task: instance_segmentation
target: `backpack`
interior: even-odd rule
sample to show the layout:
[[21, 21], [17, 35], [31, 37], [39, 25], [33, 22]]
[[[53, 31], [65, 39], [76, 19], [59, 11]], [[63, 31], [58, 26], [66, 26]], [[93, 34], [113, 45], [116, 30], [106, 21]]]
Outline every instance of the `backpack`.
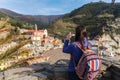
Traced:
[[[94, 53], [94, 51], [90, 49], [85, 51], [81, 48], [81, 44], [78, 42], [74, 42], [76, 46], [77, 45], [83, 52], [82, 57], [80, 59], [77, 65], [75, 65], [75, 60], [74, 63], [75, 71], [79, 78], [82, 79], [89, 80], [93, 80], [99, 72], [101, 62], [99, 57], [96, 53], [95, 51]], [[86, 73], [86, 68], [89, 67], [89, 69]]]

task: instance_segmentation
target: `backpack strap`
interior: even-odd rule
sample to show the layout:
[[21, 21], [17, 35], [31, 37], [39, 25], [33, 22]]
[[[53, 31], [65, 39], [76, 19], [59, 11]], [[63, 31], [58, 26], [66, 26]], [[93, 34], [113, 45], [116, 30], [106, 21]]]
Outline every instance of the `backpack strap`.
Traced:
[[81, 44], [78, 42], [74, 42], [75, 46], [76, 44], [78, 48], [79, 47], [84, 53], [84, 49], [83, 51]]
[[[92, 54], [90, 55], [97, 55], [99, 58], [100, 60], [100, 55], [98, 54], [94, 54], [97, 53], [89, 48], [85, 50], [84, 51], [81, 47], [81, 44], [78, 42], [74, 42], [74, 44], [78, 46], [83, 52], [84, 53], [86, 53], [91, 52]], [[88, 46], [89, 46], [89, 45], [88, 44]], [[88, 54], [88, 56], [89, 56], [89, 55]]]
[[98, 55], [94, 53], [92, 54], [87, 54], [89, 55], [86, 54], [83, 58], [87, 57], [87, 56]]
[[76, 44], [78, 48], [79, 47], [83, 52], [83, 53], [92, 52], [94, 52], [90, 49], [83, 50], [81, 44], [78, 42], [74, 42], [75, 46]]
[[[81, 48], [81, 44], [77, 42], [74, 42], [75, 45], [77, 45], [77, 47], [81, 49], [84, 54], [84, 50]], [[72, 57], [74, 65], [75, 68], [77, 65], [75, 62], [75, 61], [74, 57]], [[78, 63], [82, 61], [81, 60], [83, 59], [83, 56], [82, 56], [79, 61]], [[72, 55], [71, 54], [71, 56], [72, 56]]]

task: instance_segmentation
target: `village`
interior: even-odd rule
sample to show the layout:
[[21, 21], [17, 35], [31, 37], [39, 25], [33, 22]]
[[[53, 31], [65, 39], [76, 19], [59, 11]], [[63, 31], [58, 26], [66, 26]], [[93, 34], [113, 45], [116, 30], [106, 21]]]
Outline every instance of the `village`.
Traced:
[[[8, 60], [0, 64], [0, 70], [3, 70], [7, 68], [13, 64], [20, 61], [24, 59], [35, 58], [43, 55], [44, 53], [45, 52], [51, 49], [53, 49], [62, 48], [63, 44], [62, 41], [54, 37], [48, 36], [48, 33], [46, 29], [42, 30], [37, 30], [37, 26], [36, 25], [35, 30], [32, 30], [20, 29], [20, 32], [19, 37], [24, 37], [31, 40], [32, 41], [31, 45], [30, 43], [26, 44], [22, 47], [20, 49], [18, 52], [18, 53], [26, 49], [29, 50], [29, 53], [21, 55], [18, 55], [14, 56], [14, 58], [10, 60]], [[6, 51], [10, 48], [17, 45], [18, 43], [15, 41], [10, 42], [12, 43], [8, 43], [6, 44], [0, 45], [0, 54], [4, 53]], [[38, 63], [40, 62], [36, 58], [36, 62], [35, 60], [34, 63], [38, 62]], [[32, 62], [31, 64], [33, 64]]]

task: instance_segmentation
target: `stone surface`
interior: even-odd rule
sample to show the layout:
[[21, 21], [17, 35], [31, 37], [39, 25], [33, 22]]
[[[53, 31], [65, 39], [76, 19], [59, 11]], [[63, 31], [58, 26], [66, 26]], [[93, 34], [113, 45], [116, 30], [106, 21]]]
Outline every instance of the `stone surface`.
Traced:
[[68, 68], [67, 61], [63, 60], [61, 60], [57, 62], [56, 63], [54, 66], [54, 74], [55, 80], [63, 80], [68, 79]]
[[107, 66], [103, 64], [101, 64], [100, 71], [102, 72], [106, 70], [107, 68]]
[[47, 75], [45, 75], [41, 73], [34, 73], [33, 76], [37, 76], [39, 80], [47, 80]]
[[54, 76], [53, 72], [50, 72], [44, 71], [40, 73], [48, 77], [46, 78], [48, 79], [53, 79], [54, 77]]
[[[4, 77], [6, 78], [4, 80], [64, 80], [68, 80], [68, 64], [67, 66], [68, 61], [66, 60], [59, 60], [53, 65], [51, 65], [47, 63], [37, 64], [32, 65], [27, 68], [28, 67], [24, 67], [13, 69], [11, 69], [4, 71], [4, 76], [3, 74], [1, 71], [0, 75], [0, 80], [3, 80], [3, 78]], [[120, 66], [118, 65], [113, 65], [109, 66], [101, 65], [101, 71], [100, 73], [95, 80], [119, 80], [120, 78]], [[34, 69], [37, 68], [39, 69]], [[107, 63], [106, 61], [105, 63]]]
[[35, 71], [43, 71], [45, 69], [43, 65], [41, 64], [35, 64], [31, 65], [28, 67]]
[[53, 72], [53, 66], [51, 65], [47, 65], [44, 67], [46, 71], [51, 72]]
[[[29, 75], [31, 76], [27, 76], [21, 77], [21, 76], [16, 78], [10, 79], [8, 80], [38, 80], [38, 77], [34, 76]], [[42, 80], [42, 79], [41, 78], [41, 80]]]
[[70, 59], [70, 55], [68, 54], [63, 53], [62, 50], [63, 49], [54, 49], [56, 50], [51, 50], [44, 52], [46, 53], [42, 55], [44, 56], [49, 55], [50, 57], [48, 61], [50, 64], [54, 64], [59, 60], [64, 59], [69, 60]]
[[105, 71], [107, 72], [104, 72], [103, 76], [107, 78], [111, 77], [111, 72], [109, 71]]
[[[4, 71], [4, 76], [2, 72], [0, 74], [0, 80], [2, 80], [2, 77], [6, 77], [5, 78], [4, 80], [68, 80], [68, 68], [69, 56], [64, 56], [64, 54], [59, 54], [55, 52], [57, 52], [61, 49], [57, 49], [53, 54], [51, 50], [50, 53], [51, 51], [50, 55], [51, 53], [51, 60], [50, 60], [51, 62], [53, 58], [55, 60], [51, 63], [55, 63], [53, 64], [46, 62], [48, 63], [41, 63], [33, 64], [27, 67], [23, 67], [19, 68], [11, 69]], [[119, 80], [120, 78], [119, 76], [120, 72], [120, 65], [116, 65], [112, 63], [115, 62], [117, 62], [115, 58], [114, 59], [105, 57], [106, 58], [102, 58], [102, 62], [103, 64], [101, 65], [101, 69], [100, 73], [95, 80]], [[67, 58], [63, 59], [63, 56], [65, 57]], [[110, 65], [113, 64], [112, 66]], [[56, 59], [57, 58], [59, 59]]]
[[[6, 80], [9, 79], [7, 80], [19, 77], [20, 75], [24, 76], [31, 73], [33, 72], [32, 68], [22, 67], [23, 68], [18, 68], [6, 70], [4, 73], [4, 76]], [[24, 75], [24, 74], [25, 74], [26, 75]]]
[[3, 72], [0, 72], [0, 80], [3, 80], [4, 76], [3, 77]]

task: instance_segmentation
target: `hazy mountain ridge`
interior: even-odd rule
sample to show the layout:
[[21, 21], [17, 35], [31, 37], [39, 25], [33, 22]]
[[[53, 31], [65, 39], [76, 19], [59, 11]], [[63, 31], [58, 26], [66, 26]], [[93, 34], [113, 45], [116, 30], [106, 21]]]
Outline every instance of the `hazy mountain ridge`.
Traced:
[[42, 27], [46, 26], [50, 24], [56, 20], [57, 19], [62, 17], [64, 15], [51, 15], [47, 16], [43, 15], [26, 15], [17, 13], [13, 11], [1, 8], [0, 7], [0, 12], [3, 16], [4, 15], [11, 17], [15, 19], [18, 19], [26, 22], [35, 24], [35, 23]]
[[18, 17], [23, 15], [10, 10], [2, 8], [0, 8], [0, 12], [5, 14], [9, 16]]

